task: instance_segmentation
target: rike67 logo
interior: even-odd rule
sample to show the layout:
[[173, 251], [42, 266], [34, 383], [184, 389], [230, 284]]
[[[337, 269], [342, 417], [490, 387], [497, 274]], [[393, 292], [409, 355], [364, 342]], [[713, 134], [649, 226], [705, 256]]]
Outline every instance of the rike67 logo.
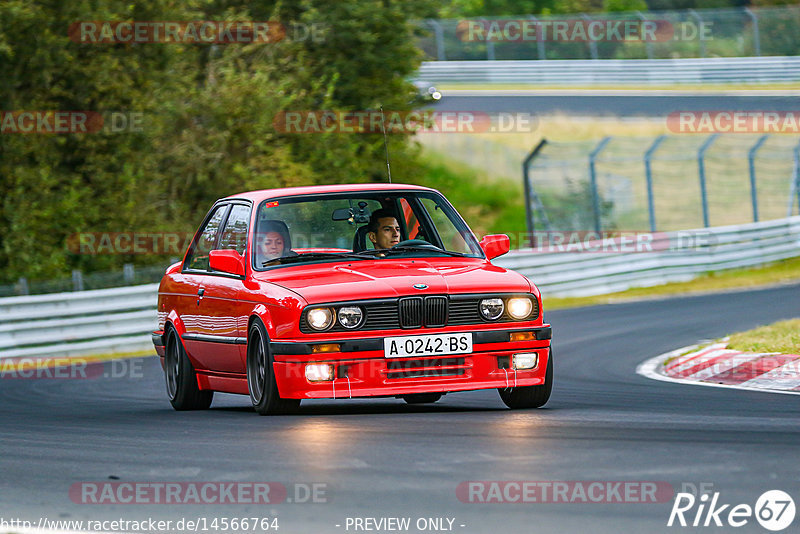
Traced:
[[781, 531], [791, 525], [795, 517], [795, 504], [791, 496], [780, 490], [770, 490], [759, 496], [754, 507], [744, 503], [735, 505], [720, 503], [720, 492], [715, 492], [710, 496], [706, 493], [696, 497], [691, 493], [677, 493], [669, 518], [667, 526], [679, 525], [683, 527], [690, 526], [696, 527], [721, 526], [741, 527], [748, 524], [753, 518], [764, 528], [771, 531]]

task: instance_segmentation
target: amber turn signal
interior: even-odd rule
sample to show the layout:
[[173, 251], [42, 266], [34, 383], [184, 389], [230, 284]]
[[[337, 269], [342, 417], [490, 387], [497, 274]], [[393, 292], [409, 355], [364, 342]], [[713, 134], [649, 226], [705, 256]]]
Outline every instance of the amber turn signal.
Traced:
[[322, 353], [341, 352], [341, 344], [318, 344], [312, 346], [312, 353]]

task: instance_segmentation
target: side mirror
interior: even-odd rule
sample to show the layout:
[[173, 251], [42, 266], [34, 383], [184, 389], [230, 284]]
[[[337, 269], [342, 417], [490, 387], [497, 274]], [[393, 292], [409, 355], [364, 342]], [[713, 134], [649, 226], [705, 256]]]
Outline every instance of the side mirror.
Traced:
[[245, 262], [243, 257], [235, 250], [227, 249], [221, 250], [212, 250], [209, 254], [209, 264], [211, 270], [220, 271], [226, 273], [240, 276], [244, 276], [245, 272]]
[[503, 234], [486, 235], [479, 243], [485, 254], [488, 260], [491, 260], [509, 252], [510, 248], [510, 240], [508, 236]]

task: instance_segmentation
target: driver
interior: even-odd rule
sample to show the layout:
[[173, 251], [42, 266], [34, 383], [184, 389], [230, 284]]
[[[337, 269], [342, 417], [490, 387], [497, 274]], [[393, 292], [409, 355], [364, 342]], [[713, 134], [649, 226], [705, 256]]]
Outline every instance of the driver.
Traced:
[[382, 208], [372, 212], [368, 226], [368, 237], [373, 244], [375, 249], [387, 249], [397, 245], [400, 241], [400, 226], [394, 214], [390, 209]]

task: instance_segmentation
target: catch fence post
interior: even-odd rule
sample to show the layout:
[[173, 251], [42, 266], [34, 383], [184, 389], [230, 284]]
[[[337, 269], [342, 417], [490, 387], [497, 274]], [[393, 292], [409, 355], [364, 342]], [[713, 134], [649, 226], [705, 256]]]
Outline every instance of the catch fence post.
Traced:
[[[587, 24], [587, 41], [589, 45], [590, 54], [592, 59], [598, 59], [597, 43], [591, 39], [588, 33], [589, 24]], [[584, 13], [585, 14], [581, 14], [582, 19], [591, 24], [592, 20], [588, 15]]]
[[666, 135], [663, 134], [657, 137], [645, 153], [644, 158], [647, 192], [650, 231], [654, 233], [656, 230], [656, 226], [654, 200], [653, 185], [651, 165], [651, 161], [654, 154], [662, 142], [666, 139]]
[[703, 217], [703, 221], [704, 227], [708, 228], [710, 226], [709, 221], [708, 205], [705, 170], [705, 153], [710, 147], [719, 135], [720, 134], [713, 134], [705, 141], [698, 151], [697, 159], [698, 163], [698, 168]]
[[[647, 55], [647, 58], [651, 60], [653, 59], [653, 45], [651, 41], [647, 40], [646, 39], [645, 43]], [[639, 18], [642, 22], [646, 22], [647, 20], [641, 12], [637, 10], [635, 13]]]
[[791, 188], [788, 202], [787, 217], [791, 217], [795, 195], [797, 195], [798, 201], [798, 213], [800, 213], [800, 143], [797, 144], [793, 150], [793, 176], [791, 184]]
[[596, 159], [599, 154], [611, 140], [613, 136], [607, 136], [599, 142], [595, 148], [589, 155], [589, 163], [590, 183], [591, 187], [594, 216], [594, 228], [596, 233], [600, 234], [601, 230], [600, 202], [597, 184], [595, 164]]
[[73, 270], [72, 273], [73, 291], [84, 291], [84, 282], [82, 272], [79, 270]]
[[759, 24], [757, 15], [748, 7], [745, 7], [744, 9], [747, 15], [751, 18], [753, 26], [753, 31], [754, 53], [755, 57], [761, 56]]
[[529, 167], [531, 163], [537, 156], [541, 149], [546, 145], [547, 141], [543, 138], [528, 155], [523, 162], [523, 181], [525, 198], [526, 224], [528, 232], [530, 236], [530, 246], [535, 249], [535, 222], [532, 204], [534, 195], [529, 176]]
[[444, 35], [443, 29], [441, 24], [438, 20], [432, 19], [428, 19], [429, 25], [433, 28], [436, 47], [437, 53], [437, 61], [446, 61]]
[[706, 55], [705, 43], [702, 35], [703, 33], [703, 20], [701, 16], [698, 12], [693, 9], [688, 9], [688, 13], [696, 19], [697, 23], [697, 33], [699, 48], [699, 56], [704, 59]]
[[758, 222], [757, 186], [755, 168], [755, 157], [757, 152], [770, 135], [766, 134], [761, 136], [748, 152], [749, 176], [750, 180], [751, 196], [753, 215], [753, 221]]
[[[495, 60], [495, 46], [493, 41], [489, 39], [488, 31], [487, 29], [486, 36], [487, 60], [491, 61]], [[480, 19], [482, 23], [486, 23], [486, 28], [490, 28], [490, 22], [486, 19]]]
[[539, 60], [546, 60], [546, 54], [544, 37], [541, 32], [542, 30], [542, 26], [539, 22], [538, 18], [533, 15], [529, 15], [529, 19], [533, 21], [537, 24], [537, 30], [536, 34], [537, 38], [537, 51]]

